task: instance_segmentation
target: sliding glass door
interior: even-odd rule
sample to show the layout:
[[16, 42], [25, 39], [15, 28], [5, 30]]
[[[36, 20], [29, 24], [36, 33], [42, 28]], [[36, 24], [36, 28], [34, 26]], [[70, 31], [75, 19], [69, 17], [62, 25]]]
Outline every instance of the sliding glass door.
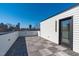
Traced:
[[60, 40], [60, 44], [63, 45], [68, 46], [66, 47], [72, 48], [72, 46], [73, 42], [72, 44], [73, 39], [72, 36], [73, 32], [72, 28], [73, 30], [72, 25], [72, 18], [70, 17], [71, 18], [67, 18], [60, 20], [60, 25], [59, 23], [60, 27], [60, 33], [59, 31]]

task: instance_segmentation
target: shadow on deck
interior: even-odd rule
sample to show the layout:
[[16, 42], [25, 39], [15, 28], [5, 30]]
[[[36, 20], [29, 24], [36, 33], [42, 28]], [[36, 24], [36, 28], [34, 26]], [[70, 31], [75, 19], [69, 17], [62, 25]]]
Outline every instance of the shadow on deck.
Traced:
[[12, 46], [5, 55], [6, 56], [28, 56], [26, 44], [25, 39], [25, 37], [19, 37], [14, 43]]

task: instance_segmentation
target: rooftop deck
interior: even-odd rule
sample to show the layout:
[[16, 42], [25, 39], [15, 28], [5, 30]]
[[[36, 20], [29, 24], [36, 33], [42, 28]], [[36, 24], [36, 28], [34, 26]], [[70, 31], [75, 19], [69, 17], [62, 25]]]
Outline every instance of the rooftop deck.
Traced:
[[74, 52], [71, 50], [67, 48], [60, 45], [58, 45], [52, 42], [40, 37], [36, 36], [32, 37], [26, 37], [26, 41], [28, 54], [30, 56], [79, 56], [79, 54], [78, 53]]
[[52, 42], [40, 37], [36, 36], [31, 36], [27, 37], [23, 38], [25, 37], [19, 37], [15, 42], [13, 45], [6, 54], [6, 56], [79, 56], [79, 54], [75, 52], [74, 52], [71, 50], [65, 47], [58, 45], [54, 43], [52, 43]]
[[25, 37], [19, 37], [12, 46], [5, 55], [6, 56], [28, 56], [26, 45], [25, 41]]

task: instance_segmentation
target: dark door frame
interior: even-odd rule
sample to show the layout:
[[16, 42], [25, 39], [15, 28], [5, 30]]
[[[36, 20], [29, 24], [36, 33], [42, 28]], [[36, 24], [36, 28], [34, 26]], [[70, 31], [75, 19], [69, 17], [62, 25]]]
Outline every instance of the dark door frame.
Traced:
[[72, 29], [71, 30], [72, 34], [70, 39], [71, 39], [70, 45], [71, 43], [70, 49], [73, 50], [73, 16], [69, 16], [71, 17], [67, 17], [59, 20], [59, 45], [61, 45], [61, 40], [62, 42], [61, 35], [61, 21], [70, 20], [71, 20], [71, 27]]

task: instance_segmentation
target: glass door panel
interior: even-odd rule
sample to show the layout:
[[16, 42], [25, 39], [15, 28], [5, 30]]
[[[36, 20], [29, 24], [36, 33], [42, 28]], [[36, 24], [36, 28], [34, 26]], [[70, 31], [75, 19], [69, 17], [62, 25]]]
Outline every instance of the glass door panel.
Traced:
[[59, 26], [60, 24], [60, 33], [59, 31], [60, 35], [59, 33], [60, 39], [60, 44], [63, 45], [67, 46], [68, 47], [72, 48], [72, 46], [73, 42], [72, 44], [73, 39], [72, 36], [73, 32], [72, 28], [73, 30], [72, 23], [72, 18], [65, 18], [67, 19], [63, 19], [61, 20]]
[[61, 36], [62, 42], [63, 43], [64, 43], [68, 45], [69, 45], [69, 39], [68, 41], [69, 35], [67, 34], [69, 34], [70, 22], [70, 20], [64, 20], [66, 21], [62, 21], [61, 24], [61, 34], [62, 38]]

